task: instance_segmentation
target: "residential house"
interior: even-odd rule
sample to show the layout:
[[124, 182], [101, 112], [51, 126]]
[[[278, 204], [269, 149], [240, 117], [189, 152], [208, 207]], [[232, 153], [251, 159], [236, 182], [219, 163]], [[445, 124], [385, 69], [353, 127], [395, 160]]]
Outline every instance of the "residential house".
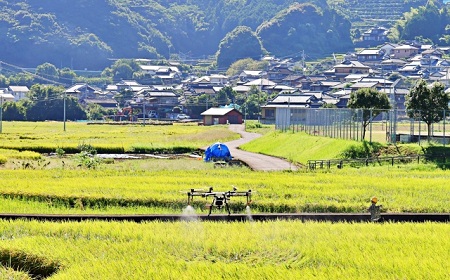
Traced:
[[297, 88], [301, 87], [301, 82], [305, 77], [304, 75], [300, 75], [292, 74], [284, 78], [281, 82], [283, 84], [292, 87]]
[[384, 52], [379, 49], [364, 49], [357, 54], [357, 60], [363, 62], [369, 61], [372, 62], [383, 60], [382, 59], [384, 55]]
[[402, 67], [403, 68], [398, 69], [398, 72], [402, 75], [408, 77], [414, 78], [418, 78], [421, 77], [421, 73], [420, 72], [422, 68], [421, 68], [420, 64], [407, 64]]
[[232, 88], [235, 92], [242, 94], [244, 94], [248, 92], [251, 88], [250, 86], [239, 85]]
[[297, 91], [296, 90], [295, 88], [284, 85], [275, 85], [271, 86], [268, 86], [263, 89], [269, 94], [285, 92], [285, 93]]
[[409, 45], [401, 45], [393, 49], [392, 59], [393, 58], [400, 59], [405, 58], [409, 58], [413, 56], [418, 54], [419, 50], [419, 49], [413, 46]]
[[0, 104], [4, 104], [6, 102], [13, 102], [15, 101], [15, 97], [12, 94], [8, 93], [6, 89], [0, 89]]
[[377, 89], [375, 88], [380, 84], [376, 81], [370, 81], [362, 82], [360, 81], [350, 86], [350, 88], [352, 91], [356, 91], [360, 89], [367, 88]]
[[381, 62], [381, 70], [387, 72], [396, 71], [405, 65], [407, 62], [401, 59], [386, 59]]
[[74, 96], [80, 100], [87, 99], [96, 99], [101, 92], [101, 89], [94, 87], [84, 83], [78, 83], [80, 84], [76, 84], [65, 90], [66, 95], [70, 96]]
[[394, 49], [399, 46], [398, 44], [390, 43], [386, 43], [380, 47], [379, 50], [384, 53], [384, 57], [391, 57], [392, 54]]
[[281, 116], [282, 115], [287, 114], [286, 108], [289, 112], [291, 108], [292, 109], [305, 108], [319, 108], [322, 104], [315, 94], [280, 94], [265, 105], [261, 107], [262, 111], [261, 116], [261, 121], [264, 123], [274, 123], [277, 119], [277, 115]]
[[277, 66], [272, 67], [271, 69], [267, 71], [267, 75], [268, 79], [274, 82], [278, 83], [282, 83], [283, 79], [289, 76], [290, 75], [294, 74], [294, 71], [293, 71], [286, 66], [277, 65]]
[[363, 33], [362, 36], [363, 41], [370, 41], [381, 42], [385, 42], [389, 39], [387, 37], [389, 33], [389, 31], [387, 28], [381, 27], [376, 27], [368, 30]]
[[315, 76], [303, 76], [301, 80], [301, 89], [304, 90], [309, 90], [311, 89], [311, 85], [318, 82], [319, 81], [327, 80], [327, 77], [326, 77], [322, 75], [319, 75]]
[[205, 125], [228, 124], [242, 124], [243, 122], [243, 116], [241, 112], [234, 108], [210, 108], [207, 110], [200, 114], [203, 118], [203, 124]]
[[311, 85], [309, 90], [312, 91], [330, 91], [331, 88], [341, 83], [342, 82], [337, 81], [321, 80], [318, 81], [312, 84]]
[[141, 85], [141, 84], [134, 80], [123, 80], [118, 83], [116, 83], [117, 89], [119, 92], [123, 90], [130, 90], [136, 93], [137, 92], [138, 92], [144, 88], [148, 88], [150, 86], [145, 85]]
[[181, 81], [182, 74], [178, 68], [178, 67], [174, 66], [158, 65], [150, 65], [146, 64], [148, 65], [139, 65], [139, 66], [147, 79], [151, 78], [153, 79], [157, 79], [166, 85], [168, 84], [172, 84], [177, 83]]
[[152, 111], [156, 112], [159, 117], [166, 117], [168, 113], [172, 112], [173, 108], [179, 105], [179, 96], [170, 89], [166, 90], [159, 90], [153, 87], [151, 88], [143, 89], [137, 93], [135, 99], [130, 103], [130, 107], [134, 109], [139, 109], [141, 112], [144, 111], [148, 114], [148, 112]]
[[368, 74], [372, 72], [372, 69], [368, 66], [365, 65], [358, 61], [354, 61], [346, 60], [341, 63], [337, 65], [336, 65], [330, 70], [324, 71], [324, 75], [331, 78], [335, 78], [341, 80], [342, 80], [347, 76], [350, 74]]
[[27, 98], [29, 90], [30, 89], [26, 86], [9, 86], [8, 89], [8, 93], [12, 94], [14, 97], [14, 101], [16, 101], [16, 102], [22, 99]]
[[248, 86], [250, 87], [255, 86], [260, 90], [265, 90], [266, 87], [272, 87], [277, 84], [267, 79], [257, 79], [252, 81], [251, 81], [244, 84], [244, 86]]
[[444, 54], [443, 51], [434, 48], [430, 48], [430, 49], [425, 50], [421, 52], [422, 56], [432, 56], [437, 57], [441, 60]]
[[256, 70], [243, 70], [239, 75], [239, 79], [244, 82], [249, 82], [254, 80], [263, 78], [267, 78], [267, 73], [266, 71]]
[[197, 78], [190, 82], [190, 84], [194, 84], [211, 85], [222, 85], [222, 86], [228, 83], [228, 76], [223, 75], [213, 74], [214, 75], [207, 76], [203, 76], [199, 78]]

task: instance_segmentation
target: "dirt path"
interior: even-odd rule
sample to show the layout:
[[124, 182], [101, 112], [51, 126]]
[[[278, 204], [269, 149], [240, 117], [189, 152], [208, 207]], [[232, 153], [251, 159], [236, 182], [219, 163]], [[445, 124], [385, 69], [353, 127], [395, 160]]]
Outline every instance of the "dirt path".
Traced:
[[251, 169], [261, 171], [272, 171], [293, 170], [297, 170], [296, 166], [285, 160], [275, 157], [244, 151], [239, 149], [238, 147], [243, 144], [251, 141], [262, 136], [262, 135], [255, 133], [246, 132], [245, 129], [244, 124], [240, 125], [230, 125], [229, 129], [241, 135], [240, 139], [228, 142], [225, 143], [229, 149], [232, 157], [246, 163]]

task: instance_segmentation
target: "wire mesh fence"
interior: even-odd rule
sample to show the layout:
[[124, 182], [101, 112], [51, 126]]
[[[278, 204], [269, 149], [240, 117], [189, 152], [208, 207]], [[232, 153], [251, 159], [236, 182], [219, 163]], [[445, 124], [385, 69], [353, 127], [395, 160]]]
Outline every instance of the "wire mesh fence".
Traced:
[[450, 128], [448, 125], [450, 121], [450, 111], [429, 111], [425, 112], [417, 111], [407, 111], [406, 109], [374, 110], [339, 108], [287, 108], [277, 108], [275, 116], [275, 125], [277, 130], [297, 132], [303, 131], [311, 135], [324, 136], [334, 138], [354, 140], [358, 141], [365, 140], [372, 142], [391, 143], [401, 142], [406, 143], [419, 143], [423, 141], [430, 141], [445, 145], [450, 142]]

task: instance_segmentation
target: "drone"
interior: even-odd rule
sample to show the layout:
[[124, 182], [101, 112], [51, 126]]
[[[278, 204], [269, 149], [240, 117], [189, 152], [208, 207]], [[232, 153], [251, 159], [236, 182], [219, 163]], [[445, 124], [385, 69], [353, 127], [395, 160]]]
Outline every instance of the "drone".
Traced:
[[209, 207], [209, 212], [208, 216], [211, 215], [212, 210], [213, 206], [219, 209], [225, 208], [229, 215], [231, 214], [229, 205], [228, 204], [232, 196], [245, 196], [247, 200], [247, 207], [251, 202], [251, 198], [252, 192], [251, 190], [245, 191], [237, 191], [237, 187], [233, 187], [233, 191], [219, 192], [215, 192], [211, 186], [208, 191], [192, 189], [187, 193], [188, 197], [188, 205], [191, 205], [194, 197], [197, 196], [208, 198], [209, 197], [213, 197], [213, 201]]

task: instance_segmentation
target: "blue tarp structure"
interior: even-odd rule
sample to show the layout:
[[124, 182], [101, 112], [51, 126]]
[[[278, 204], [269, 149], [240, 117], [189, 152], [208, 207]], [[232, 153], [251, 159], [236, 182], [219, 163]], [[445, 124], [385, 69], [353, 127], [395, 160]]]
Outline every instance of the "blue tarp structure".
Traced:
[[232, 157], [228, 148], [225, 144], [218, 142], [206, 148], [205, 154], [204, 161], [208, 162], [209, 161], [228, 161], [232, 159]]

